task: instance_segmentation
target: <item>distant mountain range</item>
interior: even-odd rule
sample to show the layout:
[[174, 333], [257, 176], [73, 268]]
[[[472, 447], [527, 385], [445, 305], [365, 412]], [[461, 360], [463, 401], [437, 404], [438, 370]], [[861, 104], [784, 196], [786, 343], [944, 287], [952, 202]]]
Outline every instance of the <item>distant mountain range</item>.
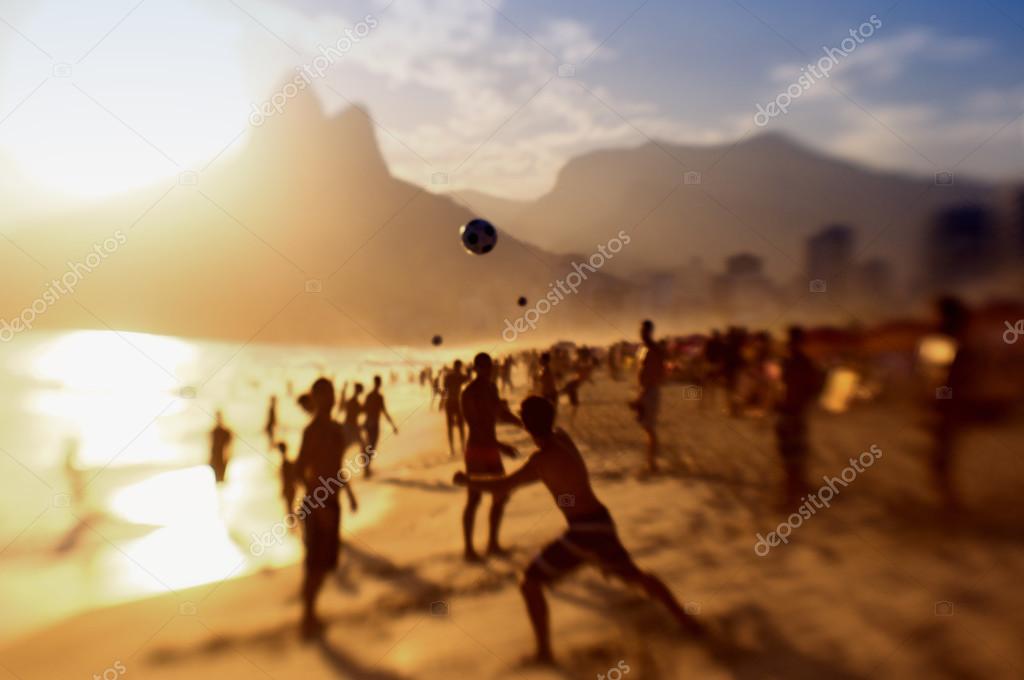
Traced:
[[767, 133], [732, 144], [713, 146], [685, 146], [654, 142], [632, 149], [595, 151], [572, 160], [564, 167], [551, 191], [531, 203], [511, 201], [466, 191], [465, 200], [517, 236], [553, 252], [590, 252], [606, 235], [624, 229], [635, 237], [627, 256], [615, 259], [607, 271], [628, 276], [650, 270], [673, 270], [699, 257], [708, 269], [720, 269], [726, 256], [745, 251], [763, 256], [767, 273], [784, 279], [804, 272], [804, 248], [807, 237], [829, 223], [845, 223], [856, 229], [864, 256], [878, 256], [902, 266], [904, 275], [918, 262], [924, 226], [939, 208], [965, 202], [993, 200], [995, 187], [955, 177], [952, 185], [937, 185], [935, 179], [876, 171], [813, 151], [780, 134]]
[[[686, 270], [699, 258], [707, 269], [718, 269], [726, 256], [742, 251], [762, 254], [772, 275], [789, 276], [801, 271], [804, 238], [824, 224], [841, 221], [860, 229], [864, 239], [883, 233], [867, 250], [900, 264], [916, 261], [925, 219], [943, 204], [992, 199], [994, 187], [957, 180], [952, 186], [935, 186], [932, 180], [877, 172], [813, 152], [779, 135], [764, 135], [730, 146], [692, 147], [649, 144], [635, 149], [592, 152], [567, 163], [551, 193], [526, 204], [470, 192], [445, 197], [391, 176], [367, 113], [356, 106], [329, 118], [308, 90], [252, 132], [240, 153], [226, 154], [207, 171], [63, 214], [8, 226], [4, 232], [18, 248], [0, 249], [6, 284], [0, 294], [0, 317], [11, 320], [43, 293], [52, 282], [119, 229], [125, 242], [80, 280], [73, 300], [62, 297], [39, 315], [38, 326], [113, 328], [247, 341], [328, 343], [366, 346], [421, 345], [438, 333], [451, 342], [491, 340], [500, 348], [506, 319], [514, 320], [622, 230], [630, 242], [581, 286], [578, 295], [562, 296], [538, 321], [535, 339], [588, 329], [615, 336], [630, 335], [649, 298], [654, 272]], [[502, 232], [497, 249], [487, 256], [471, 256], [460, 248], [457, 228], [477, 214], [493, 220]], [[521, 295], [530, 301], [525, 309], [515, 305]]]
[[[521, 295], [533, 303], [550, 291], [549, 285], [572, 270], [571, 256], [553, 256], [504, 232], [495, 251], [485, 256], [468, 255], [461, 246], [457, 229], [475, 216], [447, 196], [439, 196], [392, 177], [381, 154], [371, 121], [364, 110], [354, 107], [335, 117], [326, 117], [312, 93], [290, 101], [286, 111], [253, 131], [244, 148], [196, 177], [126, 195], [55, 219], [47, 218], [7, 233], [38, 264], [10, 247], [0, 253], [9, 283], [0, 294], [0, 316], [7, 320], [17, 315], [68, 269], [67, 262], [80, 262], [116, 230], [124, 231], [126, 242], [82, 278], [73, 300], [61, 299], [39, 316], [39, 325], [51, 327], [106, 327], [183, 335], [245, 340], [386, 346], [427, 343], [437, 333], [450, 342], [492, 340], [500, 348], [505, 319], [514, 320], [526, 310], [516, 304]], [[544, 318], [544, 332], [602, 323], [593, 308], [623, 297], [629, 285], [597, 271], [575, 297]]]

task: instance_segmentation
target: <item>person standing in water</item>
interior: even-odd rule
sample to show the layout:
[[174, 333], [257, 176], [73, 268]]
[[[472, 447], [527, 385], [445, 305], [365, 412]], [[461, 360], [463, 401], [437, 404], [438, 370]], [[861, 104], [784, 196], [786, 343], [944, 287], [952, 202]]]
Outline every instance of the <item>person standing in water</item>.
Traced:
[[374, 378], [374, 388], [365, 398], [362, 408], [365, 415], [363, 425], [366, 435], [366, 443], [367, 461], [364, 474], [367, 478], [371, 477], [371, 462], [376, 455], [380, 432], [380, 417], [384, 416], [392, 427], [394, 434], [398, 435], [398, 429], [387, 409], [381, 390], [382, 381], [381, 376], [377, 375]]
[[211, 440], [211, 450], [209, 463], [214, 473], [217, 484], [224, 483], [226, 470], [229, 458], [229, 447], [233, 437], [232, 432], [224, 425], [222, 412], [217, 410], [215, 426], [210, 434]]
[[[474, 357], [475, 379], [462, 391], [461, 401], [462, 409], [469, 431], [465, 452], [465, 464], [467, 473], [473, 475], [504, 475], [504, 468], [501, 458], [503, 454], [512, 457], [516, 455], [514, 448], [498, 441], [496, 434], [496, 424], [500, 421], [522, 427], [522, 423], [509, 409], [507, 403], [501, 400], [497, 388], [491, 379], [493, 367], [491, 356], [481, 352]], [[473, 537], [476, 513], [483, 496], [479, 490], [469, 488], [463, 518], [464, 556], [467, 561], [480, 561], [473, 545]], [[493, 493], [489, 517], [489, 536], [487, 555], [499, 555], [504, 553], [499, 542], [500, 527], [507, 498], [506, 493]]]
[[276, 406], [276, 396], [272, 395], [270, 399], [266, 421], [264, 430], [268, 438], [269, 446], [273, 448], [275, 441], [275, 437], [277, 421]]
[[325, 378], [319, 378], [311, 388], [315, 412], [312, 422], [304, 429], [299, 453], [295, 463], [295, 473], [306, 489], [303, 501], [305, 558], [302, 590], [303, 610], [301, 632], [304, 638], [313, 638], [320, 634], [323, 625], [316, 613], [316, 601], [326, 576], [337, 567], [340, 541], [341, 507], [337, 492], [344, 490], [348, 497], [351, 511], [355, 512], [358, 506], [348, 478], [342, 480], [340, 472], [346, 443], [344, 427], [332, 418], [335, 401], [334, 385]]
[[281, 456], [281, 465], [280, 472], [282, 497], [284, 502], [286, 515], [292, 513], [294, 509], [294, 501], [297, 493], [296, 464], [288, 459], [287, 450], [287, 445], [283, 442], [279, 442], [276, 447]]
[[686, 631], [695, 636], [703, 636], [703, 629], [695, 619], [686, 613], [669, 588], [656, 575], [641, 570], [621, 542], [611, 515], [594, 493], [584, 459], [567, 433], [553, 427], [555, 411], [549, 400], [534, 396], [526, 399], [521, 406], [522, 419], [538, 449], [520, 469], [508, 476], [482, 478], [461, 472], [455, 473], [454, 484], [466, 486], [473, 493], [487, 492], [505, 497], [518, 487], [540, 481], [545, 485], [569, 524], [562, 536], [546, 546], [529, 565], [522, 577], [520, 587], [536, 639], [536, 661], [546, 664], [554, 663], [550, 639], [549, 611], [543, 590], [586, 563], [591, 563], [607, 575], [613, 575], [627, 584], [641, 588], [649, 598], [664, 605]]

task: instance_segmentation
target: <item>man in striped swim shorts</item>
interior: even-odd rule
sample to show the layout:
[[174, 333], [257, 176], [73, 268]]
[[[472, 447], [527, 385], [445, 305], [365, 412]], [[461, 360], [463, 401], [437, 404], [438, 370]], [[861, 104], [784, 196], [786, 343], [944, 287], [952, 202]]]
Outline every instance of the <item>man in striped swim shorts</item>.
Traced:
[[537, 642], [536, 661], [550, 664], [553, 660], [550, 641], [548, 608], [542, 589], [587, 562], [628, 584], [642, 588], [649, 598], [663, 603], [687, 632], [698, 636], [702, 631], [700, 625], [684, 611], [669, 589], [659, 578], [637, 566], [619, 539], [615, 525], [608, 511], [594, 494], [584, 460], [569, 436], [562, 430], [553, 428], [555, 409], [549, 401], [540, 397], [530, 397], [522, 403], [521, 415], [525, 426], [539, 448], [519, 470], [508, 476], [482, 478], [456, 473], [454, 482], [474, 490], [506, 495], [519, 486], [539, 481], [544, 482], [570, 525], [562, 536], [544, 548], [524, 572], [521, 587]]

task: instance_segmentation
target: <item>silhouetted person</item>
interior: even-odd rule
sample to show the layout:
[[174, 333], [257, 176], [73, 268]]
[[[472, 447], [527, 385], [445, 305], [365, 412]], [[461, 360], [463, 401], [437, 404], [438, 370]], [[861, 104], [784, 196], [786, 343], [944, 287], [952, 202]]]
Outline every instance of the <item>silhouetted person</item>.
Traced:
[[364, 420], [363, 426], [366, 434], [367, 452], [368, 459], [364, 474], [368, 479], [371, 475], [371, 460], [376, 456], [380, 433], [380, 419], [382, 414], [392, 426], [395, 435], [399, 432], [391, 416], [387, 410], [383, 396], [380, 390], [382, 382], [380, 375], [375, 375], [373, 389], [366, 397], [363, 404]]
[[359, 417], [364, 407], [358, 399], [364, 390], [362, 383], [356, 382], [353, 387], [353, 395], [350, 399], [346, 398], [348, 383], [344, 382], [341, 394], [341, 407], [344, 412], [343, 426], [345, 435], [346, 447], [354, 445], [362, 452], [365, 448], [365, 444], [359, 422]]
[[637, 420], [646, 433], [648, 441], [647, 454], [647, 468], [649, 472], [658, 472], [657, 458], [659, 450], [659, 443], [657, 433], [657, 425], [660, 406], [660, 390], [665, 377], [665, 347], [653, 338], [654, 326], [653, 321], [645, 320], [641, 326], [641, 337], [645, 350], [638, 376], [639, 386], [639, 397], [633, 404], [637, 414]]
[[301, 628], [304, 637], [315, 637], [323, 627], [315, 611], [316, 600], [326, 575], [337, 567], [339, 553], [341, 509], [337, 492], [343, 488], [348, 495], [351, 511], [357, 510], [357, 504], [349, 482], [342, 482], [339, 477], [346, 441], [343, 426], [335, 421], [331, 416], [335, 404], [334, 387], [328, 379], [320, 378], [312, 386], [312, 396], [315, 406], [315, 414], [311, 423], [304, 429], [299, 453], [295, 463], [298, 476], [305, 488], [303, 506], [307, 511], [304, 521], [305, 569], [302, 591], [303, 613]]
[[703, 386], [706, 393], [702, 405], [708, 401], [713, 407], [717, 399], [718, 389], [723, 379], [723, 368], [726, 349], [725, 342], [719, 330], [714, 329], [705, 344], [703, 355], [705, 368]]
[[728, 411], [731, 416], [739, 415], [738, 391], [739, 379], [744, 363], [743, 352], [745, 341], [745, 332], [738, 328], [732, 327], [727, 332], [724, 343], [723, 362], [722, 369], [726, 392]]
[[940, 389], [947, 393], [934, 400], [933, 444], [930, 462], [937, 490], [947, 510], [958, 510], [960, 505], [952, 474], [955, 449], [965, 427], [969, 425], [974, 407], [972, 375], [979, 368], [975, 350], [967, 345], [967, 332], [970, 319], [969, 311], [961, 301], [952, 297], [943, 297], [936, 302], [939, 319], [939, 332], [956, 342], [956, 353], [950, 366], [945, 385]]
[[543, 590], [585, 563], [589, 563], [631, 585], [641, 587], [648, 597], [664, 604], [685, 629], [697, 635], [702, 630], [698, 623], [685, 612], [666, 585], [654, 575], [639, 568], [619, 539], [616, 527], [607, 509], [595, 496], [584, 460], [570, 437], [560, 429], [553, 429], [555, 411], [549, 400], [533, 396], [523, 402], [521, 411], [523, 420], [538, 449], [521, 468], [511, 475], [493, 479], [483, 479], [459, 472], [454, 477], [455, 484], [466, 485], [470, 492], [488, 492], [506, 497], [517, 487], [539, 481], [545, 485], [568, 522], [568, 528], [560, 538], [547, 545], [525, 570], [520, 586], [535, 635], [538, 661], [548, 663], [553, 661], [550, 637], [548, 608]]
[[540, 355], [539, 365], [540, 369], [539, 380], [540, 392], [541, 396], [550, 401], [555, 408], [556, 414], [558, 405], [559, 395], [559, 391], [552, 363], [552, 358], [550, 352], [545, 352]]
[[269, 446], [272, 447], [274, 446], [277, 421], [276, 406], [276, 396], [271, 395], [270, 399], [266, 421], [264, 430], [268, 438]]
[[612, 380], [619, 381], [622, 379], [621, 372], [621, 367], [620, 348], [617, 343], [609, 348], [607, 359], [609, 374]]
[[515, 359], [510, 355], [504, 358], [500, 365], [501, 367], [500, 373], [502, 390], [508, 392], [514, 389], [512, 374], [513, 368], [515, 364]]
[[[461, 397], [462, 412], [469, 429], [469, 435], [465, 450], [465, 470], [472, 475], [503, 475], [505, 470], [500, 455], [514, 455], [514, 449], [497, 441], [496, 426], [499, 420], [522, 427], [522, 423], [508, 408], [507, 403], [501, 400], [496, 387], [491, 379], [492, 361], [488, 354], [480, 353], [473, 359], [476, 377], [463, 391]], [[464, 555], [467, 561], [477, 561], [479, 557], [473, 546], [473, 533], [476, 513], [481, 500], [480, 490], [469, 489], [463, 517], [463, 525], [465, 549]], [[503, 552], [499, 542], [499, 531], [507, 496], [503, 493], [493, 493], [489, 517], [489, 527], [488, 554], [499, 554]]]
[[297, 487], [296, 464], [288, 459], [287, 450], [287, 445], [283, 442], [279, 442], [276, 447], [281, 455], [281, 465], [280, 472], [282, 488], [282, 496], [285, 506], [286, 515], [292, 513], [294, 509], [294, 502], [297, 491]]
[[825, 377], [823, 372], [804, 351], [804, 332], [802, 328], [795, 326], [788, 330], [788, 355], [783, 361], [781, 370], [784, 395], [777, 407], [776, 433], [779, 452], [785, 475], [785, 504], [792, 507], [807, 490], [806, 469], [809, 452], [807, 425], [808, 411], [818, 398], [824, 385]]
[[459, 436], [460, 448], [465, 454], [466, 446], [466, 427], [461, 404], [461, 397], [462, 387], [468, 378], [462, 371], [463, 364], [461, 360], [455, 360], [452, 369], [445, 372], [442, 396], [443, 407], [445, 411], [447, 435], [451, 457], [456, 456], [453, 441], [453, 429], [457, 429]]
[[233, 437], [232, 432], [224, 426], [222, 411], [216, 411], [216, 424], [211, 433], [211, 442], [210, 465], [213, 470], [216, 482], [221, 484], [225, 479], [225, 474], [229, 456], [228, 449]]
[[84, 502], [87, 485], [84, 478], [78, 455], [79, 446], [77, 440], [69, 439], [65, 445], [64, 470], [67, 479], [72, 508], [81, 508]]
[[575, 376], [564, 385], [563, 391], [567, 396], [569, 400], [571, 408], [570, 421], [574, 422], [580, 405], [579, 390], [584, 383], [591, 381], [591, 374], [593, 370], [593, 364], [589, 348], [584, 347], [579, 350], [577, 360], [574, 368], [575, 372]]

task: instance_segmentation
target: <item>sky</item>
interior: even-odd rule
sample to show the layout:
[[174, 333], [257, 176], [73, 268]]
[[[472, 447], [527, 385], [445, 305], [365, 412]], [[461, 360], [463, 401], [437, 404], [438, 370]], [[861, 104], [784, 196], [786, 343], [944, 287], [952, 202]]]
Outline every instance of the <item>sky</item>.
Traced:
[[[785, 132], [823, 151], [877, 167], [929, 174], [946, 171], [1000, 181], [1024, 179], [1024, 4], [1007, 0], [842, 0], [369, 0], [25, 0], [0, 3], [0, 168], [13, 166], [52, 194], [99, 198], [207, 167], [211, 160], [238, 150], [276, 99], [285, 113], [289, 99], [282, 84], [302, 73], [329, 113], [358, 102], [368, 110], [393, 173], [434, 190], [473, 189], [524, 200], [549, 191], [566, 160], [592, 149], [641, 145], [651, 140], [696, 144], [723, 143], [767, 131]], [[808, 64], [820, 73], [827, 49], [832, 54], [828, 77], [807, 77]], [[786, 111], [756, 118], [759, 109], [787, 100]]]

